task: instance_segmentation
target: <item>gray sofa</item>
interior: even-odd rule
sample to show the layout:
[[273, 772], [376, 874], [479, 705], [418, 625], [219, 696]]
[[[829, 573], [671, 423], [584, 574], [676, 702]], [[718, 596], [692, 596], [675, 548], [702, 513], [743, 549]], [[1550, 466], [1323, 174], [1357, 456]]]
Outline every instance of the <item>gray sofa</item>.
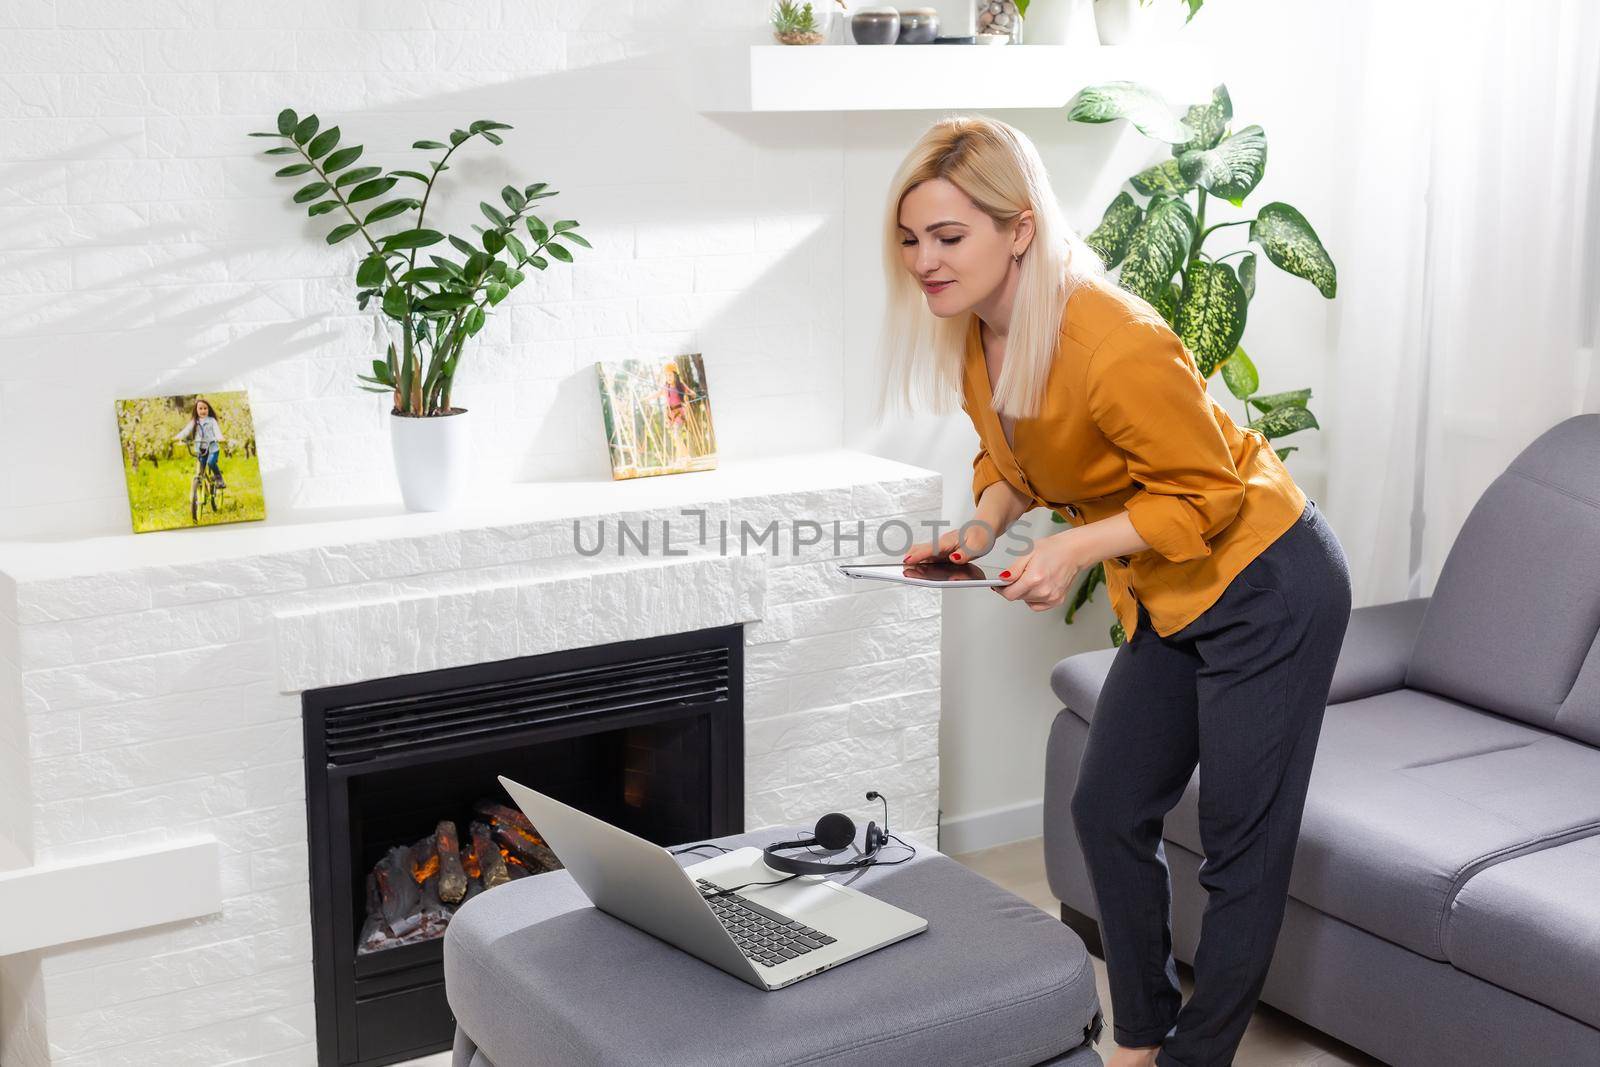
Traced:
[[[1564, 420], [1531, 443], [1481, 496], [1451, 548], [1432, 597], [1354, 610], [1320, 736], [1283, 927], [1262, 1000], [1388, 1063], [1473, 1065], [1600, 1064], [1600, 531], [1600, 414]], [[1048, 878], [1066, 921], [1098, 955], [1097, 913], [1069, 809], [1089, 725], [1114, 649], [1067, 657], [1053, 671], [1052, 684], [1064, 706], [1054, 722], [1047, 753], [1045, 844]], [[1203, 855], [1197, 820], [1198, 772], [1166, 820], [1163, 845], [1172, 880], [1174, 955], [1192, 964], [1205, 899], [1196, 877]]]

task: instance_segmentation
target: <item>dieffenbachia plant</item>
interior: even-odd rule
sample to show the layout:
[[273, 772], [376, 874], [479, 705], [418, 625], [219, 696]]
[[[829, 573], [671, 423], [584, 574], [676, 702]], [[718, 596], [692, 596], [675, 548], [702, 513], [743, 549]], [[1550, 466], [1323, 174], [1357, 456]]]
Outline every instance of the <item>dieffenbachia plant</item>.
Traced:
[[[1111, 270], [1120, 267], [1117, 284], [1155, 306], [1184, 343], [1207, 379], [1219, 371], [1229, 391], [1243, 403], [1246, 424], [1272, 440], [1319, 425], [1308, 406], [1311, 389], [1262, 394], [1256, 366], [1240, 345], [1256, 283], [1257, 255], [1246, 246], [1214, 257], [1202, 248], [1213, 231], [1247, 225], [1247, 242], [1258, 244], [1270, 263], [1312, 284], [1327, 299], [1336, 292], [1336, 267], [1310, 224], [1294, 206], [1278, 201], [1265, 204], [1252, 217], [1206, 224], [1208, 197], [1221, 198], [1238, 209], [1263, 178], [1268, 144], [1260, 125], [1232, 130], [1233, 107], [1225, 85], [1216, 86], [1208, 103], [1190, 106], [1181, 120], [1156, 92], [1132, 82], [1113, 82], [1084, 88], [1067, 105], [1069, 120], [1094, 124], [1126, 119], [1145, 136], [1171, 145], [1171, 157], [1132, 176], [1127, 183], [1148, 199], [1141, 205], [1126, 191], [1119, 192], [1086, 240]], [[1098, 564], [1088, 572], [1066, 608], [1066, 623], [1104, 581], [1104, 567]], [[1120, 646], [1124, 636], [1120, 624], [1112, 626], [1112, 641]], [[1275, 449], [1281, 460], [1297, 449], [1291, 446]], [[1237, 268], [1224, 261], [1241, 255]]]
[[[313, 217], [334, 213], [342, 220], [325, 236], [330, 246], [358, 236], [368, 250], [356, 266], [357, 302], [362, 311], [376, 298], [384, 315], [396, 322], [401, 341], [389, 343], [386, 358], [373, 359], [371, 375], [358, 375], [367, 391], [392, 394], [396, 415], [427, 416], [452, 414], [451, 391], [465, 343], [483, 328], [488, 312], [526, 278], [524, 268], [547, 269], [550, 258], [570, 264], [573, 254], [562, 241], [589, 248], [573, 219], [548, 224], [531, 211], [537, 201], [558, 194], [543, 182], [500, 190], [504, 209], [485, 201], [479, 205], [489, 225], [473, 225], [477, 241], [423, 227], [427, 208], [436, 183], [456, 151], [476, 137], [497, 146], [504, 142], [497, 132], [511, 126], [483, 119], [449, 133], [448, 143], [419, 139], [412, 148], [441, 153], [425, 172], [360, 164], [363, 145], [342, 145], [339, 127], [320, 128], [319, 118], [286, 109], [277, 116], [277, 131], [250, 135], [284, 142], [265, 151], [268, 156], [293, 158], [276, 177], [308, 180], [292, 197]], [[381, 233], [378, 225], [415, 211], [410, 227]], [[447, 242], [456, 255], [429, 254], [419, 266], [418, 252]], [[417, 183], [416, 196], [387, 196], [402, 181]]]

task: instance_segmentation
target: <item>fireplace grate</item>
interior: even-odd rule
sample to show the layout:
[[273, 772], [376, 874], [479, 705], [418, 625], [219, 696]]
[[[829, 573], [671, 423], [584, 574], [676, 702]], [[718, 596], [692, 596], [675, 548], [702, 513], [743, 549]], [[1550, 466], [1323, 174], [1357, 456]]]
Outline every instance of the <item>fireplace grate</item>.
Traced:
[[713, 647], [570, 669], [528, 678], [455, 687], [421, 695], [372, 700], [328, 707], [325, 712], [325, 755], [328, 766], [342, 766], [424, 749], [443, 743], [489, 739], [567, 720], [647, 709], [723, 702], [731, 699], [729, 649]]

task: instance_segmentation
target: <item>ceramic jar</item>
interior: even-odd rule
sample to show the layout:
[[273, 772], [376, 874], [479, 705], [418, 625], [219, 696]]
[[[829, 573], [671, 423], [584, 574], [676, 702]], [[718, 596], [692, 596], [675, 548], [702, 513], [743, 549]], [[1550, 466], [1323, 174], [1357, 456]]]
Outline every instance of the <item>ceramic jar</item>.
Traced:
[[892, 45], [896, 43], [900, 29], [900, 18], [898, 10], [889, 6], [874, 6], [859, 9], [851, 15], [851, 30], [854, 41], [859, 45]]

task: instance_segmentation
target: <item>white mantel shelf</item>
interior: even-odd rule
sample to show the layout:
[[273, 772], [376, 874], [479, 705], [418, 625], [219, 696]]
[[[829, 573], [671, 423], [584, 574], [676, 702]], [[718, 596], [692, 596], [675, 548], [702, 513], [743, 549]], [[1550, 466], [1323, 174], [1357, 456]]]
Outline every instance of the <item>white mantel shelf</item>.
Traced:
[[710, 502], [903, 479], [926, 478], [936, 472], [857, 451], [837, 450], [723, 461], [713, 470], [617, 481], [606, 479], [512, 483], [482, 492], [478, 498], [448, 513], [408, 513], [398, 504], [356, 509], [308, 509], [272, 514], [266, 522], [138, 534], [127, 533], [65, 540], [0, 541], [0, 582], [7, 578], [18, 584], [55, 581], [150, 567], [169, 567], [430, 535], [607, 515], [667, 510]]
[[1048, 45], [797, 46], [755, 45], [706, 49], [701, 65], [701, 109], [711, 112], [791, 112], [1061, 108], [1085, 85], [1127, 79], [1154, 87], [1175, 104], [1206, 100], [1215, 81], [1213, 65], [1201, 50], [1169, 41], [1148, 44], [1088, 47]]

